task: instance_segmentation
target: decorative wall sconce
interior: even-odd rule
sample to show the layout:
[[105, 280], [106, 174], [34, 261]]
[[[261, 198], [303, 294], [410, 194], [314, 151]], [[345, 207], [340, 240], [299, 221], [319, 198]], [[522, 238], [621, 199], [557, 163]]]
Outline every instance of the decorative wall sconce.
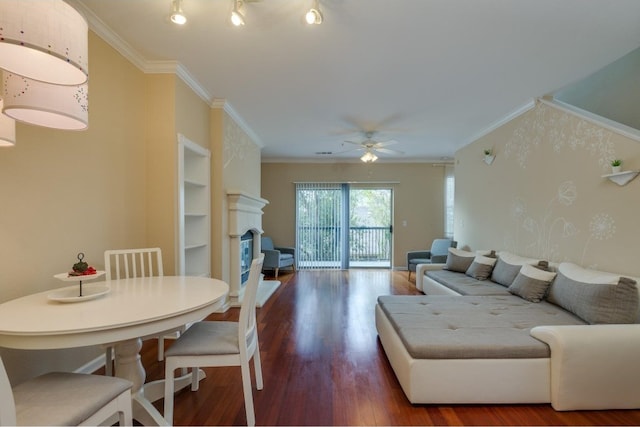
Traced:
[[491, 165], [495, 159], [495, 156], [492, 149], [485, 149], [484, 152], [484, 161], [487, 165]]

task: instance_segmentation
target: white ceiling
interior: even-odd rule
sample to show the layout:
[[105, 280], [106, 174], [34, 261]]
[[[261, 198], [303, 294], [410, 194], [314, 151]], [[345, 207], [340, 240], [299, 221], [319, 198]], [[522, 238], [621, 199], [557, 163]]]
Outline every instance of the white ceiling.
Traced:
[[183, 0], [188, 22], [183, 28], [168, 22], [170, 0], [68, 0], [88, 17], [93, 29], [112, 43], [147, 72], [175, 62], [194, 88], [209, 102], [224, 98], [262, 148], [263, 159], [296, 161], [359, 158], [358, 152], [318, 156], [317, 152], [339, 152], [352, 147], [342, 141], [365, 139], [360, 131], [378, 131], [373, 139], [399, 141], [392, 148], [404, 151], [404, 155], [381, 155], [381, 161], [441, 161], [537, 97], [549, 94], [592, 73], [640, 46], [640, 0], [319, 0], [325, 23], [319, 26], [306, 26], [302, 17], [312, 0], [265, 0], [246, 3], [246, 25], [237, 29], [228, 22], [233, 0]]

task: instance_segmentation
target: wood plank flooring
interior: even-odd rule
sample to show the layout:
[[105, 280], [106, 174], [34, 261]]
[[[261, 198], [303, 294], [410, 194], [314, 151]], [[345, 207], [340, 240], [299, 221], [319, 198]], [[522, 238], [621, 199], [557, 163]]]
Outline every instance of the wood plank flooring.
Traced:
[[[557, 412], [547, 405], [411, 405], [402, 392], [377, 337], [374, 320], [374, 307], [378, 294], [418, 294], [413, 283], [406, 280], [406, 272], [361, 269], [346, 271], [302, 271], [280, 275], [282, 285], [258, 313], [264, 381], [264, 390], [253, 390], [257, 425], [582, 425], [640, 425], [640, 410]], [[182, 390], [175, 397], [175, 425], [242, 425], [246, 423], [239, 367], [227, 368], [204, 368], [207, 378], [201, 382], [199, 391]], [[156, 340], [144, 342], [142, 354], [148, 380], [163, 378], [164, 364], [156, 361]], [[227, 313], [210, 315], [210, 320], [237, 320], [239, 309], [231, 309]], [[155, 404], [162, 412], [162, 399]]]

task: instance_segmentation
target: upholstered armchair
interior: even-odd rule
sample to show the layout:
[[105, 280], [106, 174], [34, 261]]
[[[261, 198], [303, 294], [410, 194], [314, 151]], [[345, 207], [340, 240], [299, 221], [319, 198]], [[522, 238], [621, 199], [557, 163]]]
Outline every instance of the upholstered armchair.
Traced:
[[454, 248], [457, 246], [457, 242], [450, 239], [434, 239], [430, 250], [416, 251], [408, 251], [407, 256], [408, 278], [410, 281], [411, 273], [416, 271], [417, 264], [445, 263], [448, 255], [448, 250], [450, 247]]
[[291, 247], [278, 247], [274, 246], [272, 239], [269, 237], [262, 236], [261, 239], [261, 252], [265, 254], [263, 268], [264, 269], [274, 270], [274, 275], [277, 280], [280, 267], [281, 268], [291, 267], [295, 272], [295, 249]]

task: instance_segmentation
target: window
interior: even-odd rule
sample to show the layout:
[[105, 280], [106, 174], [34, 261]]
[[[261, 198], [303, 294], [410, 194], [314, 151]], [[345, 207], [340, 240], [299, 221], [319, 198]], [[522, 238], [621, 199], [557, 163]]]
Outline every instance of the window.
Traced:
[[444, 196], [445, 198], [444, 203], [445, 209], [444, 216], [445, 220], [444, 229], [444, 237], [453, 239], [454, 227], [454, 202], [455, 184], [454, 169], [452, 165], [445, 166]]

